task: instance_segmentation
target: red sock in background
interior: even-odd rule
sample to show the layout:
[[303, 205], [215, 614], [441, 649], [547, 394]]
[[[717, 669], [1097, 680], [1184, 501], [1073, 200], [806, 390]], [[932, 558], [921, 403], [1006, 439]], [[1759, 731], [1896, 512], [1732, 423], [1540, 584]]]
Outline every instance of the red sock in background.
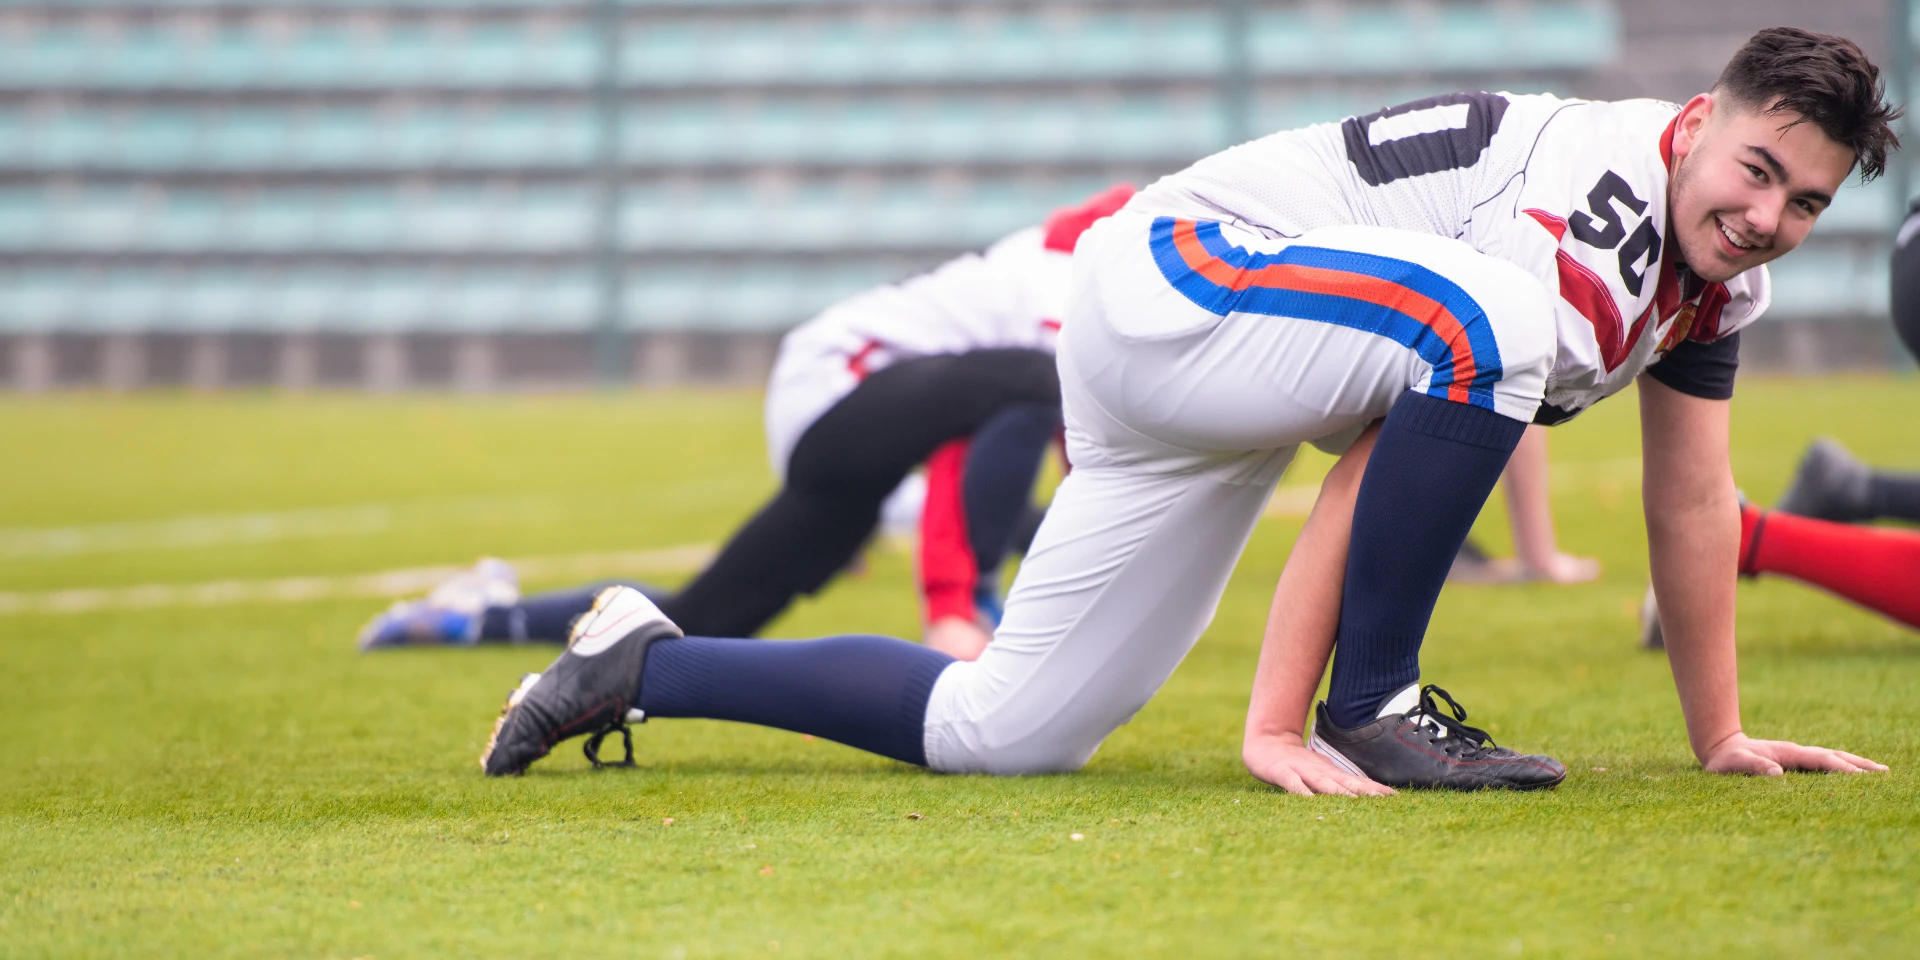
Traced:
[[1754, 576], [1764, 573], [1786, 577], [1828, 591], [1915, 629], [1920, 629], [1920, 532], [1848, 525], [1770, 511], [1745, 503], [1741, 512], [1740, 574]]
[[920, 523], [920, 555], [919, 574], [923, 603], [923, 614], [929, 624], [946, 617], [972, 619], [976, 616], [975, 595], [979, 573], [969, 537], [962, 487], [966, 459], [971, 445], [969, 437], [942, 444], [926, 462], [927, 492]]

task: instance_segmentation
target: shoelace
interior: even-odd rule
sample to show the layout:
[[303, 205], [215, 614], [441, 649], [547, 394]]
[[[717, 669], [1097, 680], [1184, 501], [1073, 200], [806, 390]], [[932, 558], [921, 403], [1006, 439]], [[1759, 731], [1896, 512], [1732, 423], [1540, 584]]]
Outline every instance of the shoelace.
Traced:
[[[607, 725], [590, 735], [583, 745], [583, 753], [594, 769], [613, 767], [636, 767], [630, 728], [626, 723], [616, 721]], [[620, 735], [624, 751], [624, 759], [618, 762], [602, 760], [598, 754], [604, 740], [616, 731]]]
[[[1407, 719], [1429, 722], [1444, 731], [1443, 735], [1433, 738], [1435, 742], [1452, 741], [1443, 745], [1444, 752], [1453, 757], [1457, 750], [1469, 756], [1493, 749], [1497, 746], [1487, 731], [1466, 724], [1467, 712], [1447, 691], [1433, 684], [1422, 686], [1419, 704], [1406, 714]], [[1434, 699], [1436, 694], [1451, 710], [1451, 716]]]

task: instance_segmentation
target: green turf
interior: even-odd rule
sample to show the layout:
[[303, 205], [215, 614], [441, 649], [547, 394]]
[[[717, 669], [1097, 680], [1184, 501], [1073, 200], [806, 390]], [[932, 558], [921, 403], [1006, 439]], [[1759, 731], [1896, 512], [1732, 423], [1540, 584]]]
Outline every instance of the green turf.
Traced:
[[[1662, 657], [1634, 649], [1634, 609], [1645, 580], [1632, 397], [1624, 397], [1555, 432], [1555, 492], [1564, 543], [1606, 561], [1604, 581], [1584, 587], [1450, 588], [1436, 617], [1426, 668], [1505, 740], [1561, 756], [1574, 773], [1550, 795], [1295, 799], [1252, 782], [1237, 762], [1238, 734], [1265, 603], [1298, 521], [1264, 520], [1208, 635], [1158, 698], [1078, 775], [1011, 780], [939, 777], [796, 735], [710, 723], [661, 721], [637, 729], [644, 769], [591, 773], [571, 746], [516, 782], [482, 779], [474, 760], [504, 691], [548, 656], [533, 648], [356, 655], [350, 639], [375, 600], [0, 615], [0, 956], [638, 956], [797, 955], [1491, 956], [1898, 955], [1914, 950], [1920, 638], [1786, 582], [1742, 586], [1742, 669], [1749, 731], [1848, 747], [1894, 765], [1878, 777], [1708, 778], [1693, 766]], [[468, 560], [479, 552], [535, 556], [688, 544], [721, 537], [770, 487], [751, 393], [680, 393], [542, 398], [64, 397], [0, 402], [0, 592], [361, 572]], [[1920, 468], [1920, 381], [1745, 381], [1738, 402], [1735, 471], [1762, 502], [1778, 494], [1805, 439], [1829, 431], [1880, 463]], [[799, 607], [773, 632], [912, 631], [916, 617], [905, 556], [879, 550], [867, 574]], [[148, 521], [289, 512], [309, 520], [267, 536], [172, 542]], [[1498, 545], [1503, 522], [1492, 508], [1480, 536]], [[80, 527], [73, 543], [22, 530]]]

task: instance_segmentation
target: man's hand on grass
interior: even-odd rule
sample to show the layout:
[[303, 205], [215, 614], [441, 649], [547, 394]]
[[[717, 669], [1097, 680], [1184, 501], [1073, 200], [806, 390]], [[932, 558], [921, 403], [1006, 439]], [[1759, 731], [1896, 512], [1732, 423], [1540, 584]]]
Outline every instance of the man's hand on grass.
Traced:
[[1310, 750], [1295, 736], [1264, 736], [1247, 740], [1243, 748], [1243, 759], [1249, 771], [1259, 780], [1299, 795], [1329, 794], [1347, 796], [1377, 796], [1394, 794], [1394, 790], [1367, 778], [1346, 773], [1326, 758]]
[[1787, 770], [1850, 773], [1883, 772], [1890, 768], [1874, 761], [1842, 751], [1819, 747], [1805, 746], [1786, 741], [1756, 740], [1736, 732], [1715, 745], [1703, 760], [1702, 767], [1710, 773], [1776, 776]]
[[1601, 572], [1601, 564], [1597, 559], [1553, 551], [1539, 566], [1530, 566], [1527, 571], [1528, 577], [1538, 582], [1566, 585], [1585, 583], [1597, 580]]

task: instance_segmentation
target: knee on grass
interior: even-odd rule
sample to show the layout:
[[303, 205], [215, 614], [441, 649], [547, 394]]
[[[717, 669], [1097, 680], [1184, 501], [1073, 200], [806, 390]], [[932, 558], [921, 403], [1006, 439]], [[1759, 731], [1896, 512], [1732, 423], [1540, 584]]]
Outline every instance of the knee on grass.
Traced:
[[1087, 743], [1077, 738], [1043, 741], [1037, 736], [1006, 743], [980, 744], [976, 729], [975, 743], [967, 744], [956, 743], [952, 737], [928, 736], [927, 766], [937, 772], [953, 774], [982, 774], [996, 776], [1033, 776], [1073, 773], [1082, 769], [1098, 749], [1100, 740]]

